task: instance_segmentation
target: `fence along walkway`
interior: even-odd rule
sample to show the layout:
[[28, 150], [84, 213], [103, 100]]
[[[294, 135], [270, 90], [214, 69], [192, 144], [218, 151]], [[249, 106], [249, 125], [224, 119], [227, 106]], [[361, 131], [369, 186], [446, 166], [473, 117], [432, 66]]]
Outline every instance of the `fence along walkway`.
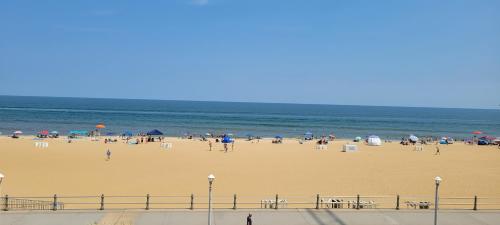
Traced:
[[[212, 207], [216, 209], [279, 209], [283, 208], [306, 209], [320, 209], [324, 208], [339, 209], [389, 209], [422, 210], [434, 208], [433, 196], [402, 196], [398, 195], [390, 196], [322, 196], [318, 194], [314, 196], [285, 196], [277, 195], [264, 197], [252, 196], [245, 196], [241, 197], [236, 195], [230, 196], [213, 196]], [[155, 196], [147, 194], [143, 196], [59, 196], [55, 195], [50, 197], [12, 197], [6, 196], [0, 198], [0, 209], [5, 211], [10, 210], [62, 210], [66, 209], [77, 210], [132, 209], [208, 209], [208, 197], [191, 195], [179, 196]], [[474, 197], [440, 197], [439, 209], [467, 209], [471, 210], [488, 209], [500, 209], [500, 198], [483, 198]]]
[[1, 199], [0, 204], [2, 205], [2, 209], [5, 211], [10, 210], [63, 210], [64, 208], [64, 203], [60, 202], [57, 201], [57, 197], [54, 197], [54, 201], [38, 200], [23, 198], [18, 198], [16, 197], [12, 198], [7, 195]]

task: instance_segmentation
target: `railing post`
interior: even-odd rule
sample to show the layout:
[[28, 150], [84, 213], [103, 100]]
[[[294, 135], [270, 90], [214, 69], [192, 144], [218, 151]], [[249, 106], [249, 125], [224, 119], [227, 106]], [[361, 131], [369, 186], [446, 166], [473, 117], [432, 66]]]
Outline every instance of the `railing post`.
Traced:
[[477, 196], [478, 195], [474, 196], [474, 203], [473, 210], [477, 210]]
[[398, 193], [396, 201], [396, 210], [399, 210], [400, 208], [400, 196]]
[[278, 194], [276, 194], [275, 201], [275, 207], [276, 211], [278, 208], [278, 204], [279, 198]]
[[319, 209], [319, 207], [320, 201], [319, 203], [320, 199], [320, 195], [318, 193], [316, 196], [316, 209]]
[[146, 208], [144, 209], [149, 210], [150, 200], [150, 194], [147, 194], [146, 197]]
[[4, 211], [8, 211], [9, 209], [9, 199], [8, 195], [5, 195], [5, 198]]
[[234, 194], [233, 199], [233, 210], [236, 210], [237, 208], [237, 196], [238, 195]]
[[360, 207], [360, 196], [361, 195], [357, 194], [357, 200], [356, 205], [356, 209], [359, 210], [360, 209], [359, 205]]
[[104, 210], [104, 194], [102, 194], [101, 197], [100, 206], [100, 210]]
[[57, 195], [55, 194], [54, 193], [53, 200], [52, 210], [55, 211], [57, 210]]
[[190, 199], [190, 209], [193, 210], [194, 208], [194, 194], [191, 194]]

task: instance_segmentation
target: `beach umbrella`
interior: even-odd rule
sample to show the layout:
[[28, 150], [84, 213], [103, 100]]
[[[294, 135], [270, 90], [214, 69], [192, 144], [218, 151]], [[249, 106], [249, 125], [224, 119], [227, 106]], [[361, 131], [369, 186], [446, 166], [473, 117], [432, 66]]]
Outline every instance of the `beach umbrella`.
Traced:
[[16, 131], [13, 132], [13, 133], [18, 135], [24, 133], [22, 131], [18, 130]]
[[303, 135], [309, 136], [313, 135], [313, 133], [309, 131], [308, 131]]
[[354, 138], [356, 139], [355, 140], [359, 141], [363, 139], [359, 136], [358, 136]]
[[54, 134], [59, 134], [59, 132], [57, 131], [51, 131], [50, 134], [56, 135]]
[[221, 142], [224, 143], [231, 143], [232, 141], [232, 139], [228, 136], [224, 136]]
[[106, 126], [102, 123], [100, 123], [96, 125], [96, 128], [99, 129], [104, 129]]
[[211, 136], [211, 134], [209, 133], [205, 133], [206, 136]]
[[40, 131], [40, 134], [43, 135], [48, 135], [49, 133], [49, 131], [47, 130], [44, 130]]
[[492, 136], [484, 136], [479, 138], [482, 139], [490, 141], [497, 139], [496, 138]]
[[409, 137], [410, 140], [414, 142], [417, 142], [419, 140], [418, 137], [414, 136], [416, 135], [411, 134]]
[[283, 139], [283, 136], [281, 135], [276, 135], [275, 138], [278, 139]]
[[484, 132], [480, 131], [473, 131], [472, 134], [479, 135], [477, 134], [481, 134]]

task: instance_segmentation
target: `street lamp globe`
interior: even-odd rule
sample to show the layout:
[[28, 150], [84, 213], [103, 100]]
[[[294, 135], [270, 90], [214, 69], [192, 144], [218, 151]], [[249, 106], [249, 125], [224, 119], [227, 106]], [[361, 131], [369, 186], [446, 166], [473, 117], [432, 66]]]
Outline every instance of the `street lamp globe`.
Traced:
[[210, 183], [211, 183], [215, 180], [215, 176], [212, 174], [211, 173], [208, 177], [209, 184]]
[[434, 178], [436, 179], [435, 180], [436, 184], [440, 184], [442, 180], [442, 178], [438, 176]]

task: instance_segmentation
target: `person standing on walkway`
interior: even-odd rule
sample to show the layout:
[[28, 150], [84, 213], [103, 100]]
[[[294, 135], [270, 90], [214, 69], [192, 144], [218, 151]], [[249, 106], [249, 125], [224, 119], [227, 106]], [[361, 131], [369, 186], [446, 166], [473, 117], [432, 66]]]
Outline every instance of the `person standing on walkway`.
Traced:
[[252, 220], [252, 214], [249, 214], [247, 217], [247, 221], [246, 225], [252, 225], [253, 221]]
[[108, 162], [109, 161], [111, 157], [111, 151], [108, 149], [106, 153], [107, 157]]

